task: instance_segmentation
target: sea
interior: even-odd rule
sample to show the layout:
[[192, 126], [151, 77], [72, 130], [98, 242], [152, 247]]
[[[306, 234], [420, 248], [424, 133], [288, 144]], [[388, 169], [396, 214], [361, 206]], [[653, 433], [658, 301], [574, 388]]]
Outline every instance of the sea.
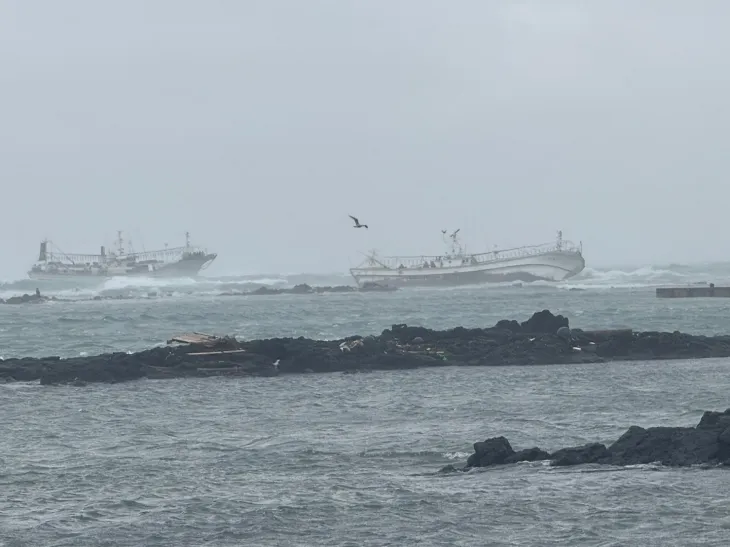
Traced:
[[[441, 468], [464, 463], [476, 441], [504, 434], [515, 449], [539, 446], [547, 450], [591, 442], [611, 443], [631, 425], [693, 426], [705, 411], [730, 408], [730, 359], [710, 359], [559, 366], [467, 367], [351, 374], [332, 373], [267, 378], [146, 380], [114, 385], [40, 386], [37, 382], [0, 384], [0, 547], [41, 546], [635, 546], [726, 546], [730, 541], [730, 470], [700, 468], [672, 469], [656, 465], [553, 468], [539, 461], [450, 474]], [[587, 270], [564, 283], [519, 283], [374, 293], [256, 296], [243, 294], [259, 286], [336, 285], [351, 283], [345, 275], [303, 275], [234, 276], [171, 280], [113, 278], [97, 286], [78, 287], [9, 280], [0, 284], [0, 299], [38, 290], [59, 300], [35, 305], [0, 305], [0, 357], [76, 356], [163, 346], [172, 335], [193, 331], [251, 339], [286, 336], [331, 339], [357, 334], [369, 336], [399, 323], [437, 328], [493, 326], [499, 319], [525, 320], [542, 308], [568, 316], [572, 327], [675, 331], [709, 335], [730, 332], [729, 299], [657, 299], [655, 287], [730, 283], [730, 263]]]

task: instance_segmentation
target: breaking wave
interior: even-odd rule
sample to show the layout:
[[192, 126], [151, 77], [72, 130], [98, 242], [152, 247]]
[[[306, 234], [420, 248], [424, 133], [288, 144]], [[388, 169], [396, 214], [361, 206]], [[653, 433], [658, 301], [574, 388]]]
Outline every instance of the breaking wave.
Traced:
[[[138, 277], [117, 277], [105, 280], [77, 280], [39, 281], [28, 279], [0, 283], [0, 299], [34, 292], [38, 287], [44, 295], [69, 300], [86, 300], [94, 298], [146, 298], [188, 296], [216, 296], [224, 294], [237, 294], [254, 290], [263, 286], [284, 288], [304, 283], [314, 286], [352, 285], [352, 278], [346, 274], [322, 274], [289, 273], [285, 274], [235, 275], [228, 276], [167, 279]], [[730, 263], [713, 263], [715, 264], [648, 266], [629, 268], [599, 268], [587, 267], [579, 275], [557, 284], [545, 282], [497, 284], [493, 287], [520, 285], [567, 290], [635, 289], [671, 285], [730, 284]]]
[[588, 267], [577, 276], [571, 278], [560, 284], [561, 288], [570, 289], [592, 289], [601, 288], [608, 289], [653, 287], [668, 285], [685, 285], [715, 283], [721, 283], [725, 280], [730, 280], [730, 268], [713, 272], [701, 267], [662, 267], [647, 266], [634, 269], [600, 269]]
[[250, 275], [211, 277], [154, 278], [150, 277], [115, 277], [108, 279], [77, 279], [45, 281], [25, 279], [0, 283], [0, 298], [5, 299], [26, 293], [31, 294], [38, 288], [43, 295], [66, 300], [86, 300], [96, 298], [140, 298], [164, 296], [169, 297], [189, 295], [206, 296], [215, 296], [228, 293], [236, 294], [254, 290], [263, 286], [274, 287], [291, 287], [305, 282], [311, 285], [341, 285], [351, 283], [351, 277], [343, 275], [294, 274], [289, 275], [263, 274], [265, 275]]

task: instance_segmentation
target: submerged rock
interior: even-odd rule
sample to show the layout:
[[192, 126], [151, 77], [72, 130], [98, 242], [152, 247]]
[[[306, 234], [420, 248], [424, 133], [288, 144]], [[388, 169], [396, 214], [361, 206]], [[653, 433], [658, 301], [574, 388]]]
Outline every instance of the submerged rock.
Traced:
[[501, 436], [474, 443], [474, 453], [469, 457], [463, 470], [471, 468], [514, 463], [522, 461], [550, 460], [550, 464], [556, 466], [569, 466], [587, 464], [596, 464], [621, 466], [656, 463], [668, 466], [686, 466], [707, 464], [716, 465], [730, 465], [730, 408], [722, 412], [705, 412], [697, 427], [658, 427], [644, 428], [633, 425], [616, 441], [608, 447], [600, 443], [592, 443], [581, 446], [562, 448], [552, 453], [536, 448], [515, 452], [506, 438]]

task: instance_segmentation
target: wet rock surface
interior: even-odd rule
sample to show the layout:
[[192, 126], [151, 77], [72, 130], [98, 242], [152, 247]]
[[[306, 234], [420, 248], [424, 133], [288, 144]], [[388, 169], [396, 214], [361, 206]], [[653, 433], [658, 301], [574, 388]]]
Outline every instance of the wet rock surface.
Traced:
[[353, 336], [338, 340], [312, 340], [301, 337], [242, 341], [231, 338], [220, 338], [213, 347], [197, 345], [160, 347], [132, 354], [120, 353], [62, 359], [57, 357], [9, 359], [0, 362], [0, 379], [22, 381], [40, 380], [44, 384], [83, 382], [118, 382], [144, 378], [172, 378], [220, 375], [241, 376], [260, 376], [320, 372], [360, 372], [440, 366], [500, 366], [599, 363], [614, 360], [637, 360], [724, 357], [730, 356], [730, 336], [706, 337], [677, 333], [635, 333], [629, 330], [588, 332], [569, 328], [568, 319], [543, 310], [522, 323], [502, 320], [493, 327], [469, 329], [462, 327], [440, 331], [401, 324], [394, 325], [377, 336]]
[[547, 460], [554, 466], [570, 466], [588, 464], [599, 464], [621, 466], [656, 463], [668, 466], [715, 465], [730, 466], [730, 408], [722, 412], [706, 411], [696, 427], [656, 427], [646, 428], [631, 426], [621, 437], [608, 447], [600, 443], [592, 443], [580, 446], [563, 448], [551, 453], [538, 448], [514, 451], [507, 439], [501, 436], [474, 443], [474, 452], [468, 459], [465, 466], [461, 470], [451, 465], [441, 471], [463, 471], [475, 467], [485, 467], [527, 461]]

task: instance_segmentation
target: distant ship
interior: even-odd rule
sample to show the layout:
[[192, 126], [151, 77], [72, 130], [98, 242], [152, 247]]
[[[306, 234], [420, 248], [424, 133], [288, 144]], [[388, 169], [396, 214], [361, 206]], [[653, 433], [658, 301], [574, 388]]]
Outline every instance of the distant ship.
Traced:
[[135, 276], [140, 277], [161, 277], [174, 278], [195, 276], [203, 269], [208, 267], [218, 255], [190, 245], [190, 235], [186, 232], [186, 243], [184, 247], [166, 248], [162, 250], [138, 252], [124, 250], [124, 243], [121, 230], [118, 234], [116, 250], [108, 253], [103, 245], [99, 255], [73, 254], [65, 253], [57, 249], [53, 251], [48, 248], [54, 244], [47, 240], [41, 242], [38, 260], [32, 267], [28, 274], [31, 279], [44, 280], [73, 279], [72, 280]]
[[366, 283], [377, 283], [396, 286], [450, 286], [496, 282], [560, 281], [576, 275], [585, 268], [585, 261], [582, 255], [582, 244], [578, 245], [563, 240], [562, 231], [558, 232], [556, 242], [552, 243], [507, 249], [496, 249], [490, 252], [467, 254], [458, 239], [459, 229], [447, 236], [446, 230], [442, 231], [448, 247], [447, 253], [439, 256], [378, 257], [374, 251], [368, 254], [365, 262], [349, 270], [358, 286]]

